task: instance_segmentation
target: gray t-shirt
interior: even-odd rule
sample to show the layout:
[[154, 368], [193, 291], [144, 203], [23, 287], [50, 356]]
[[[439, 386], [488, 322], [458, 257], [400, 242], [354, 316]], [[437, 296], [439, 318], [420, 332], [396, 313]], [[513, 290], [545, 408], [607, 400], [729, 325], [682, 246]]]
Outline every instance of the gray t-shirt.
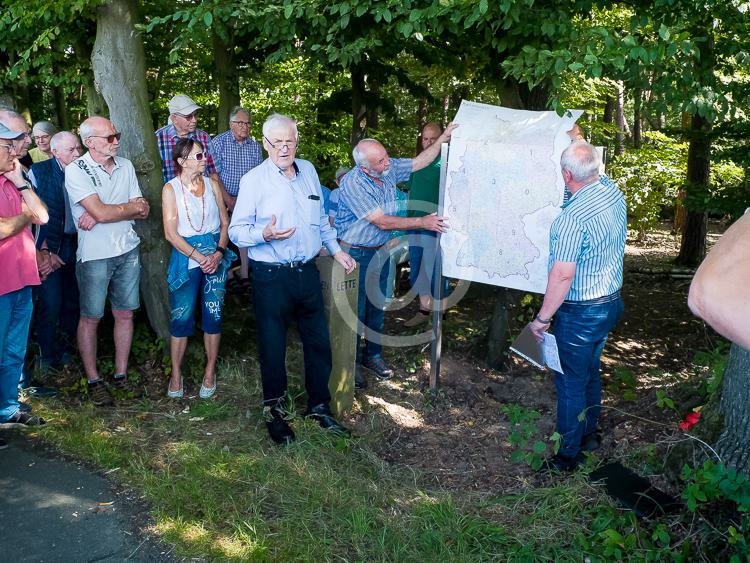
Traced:
[[[84, 199], [96, 193], [103, 204], [124, 204], [135, 198], [142, 197], [133, 165], [128, 159], [115, 156], [115, 164], [111, 174], [92, 159], [89, 152], [65, 167], [65, 185], [69, 196], [73, 218], [76, 226], [86, 209], [79, 203]], [[114, 257], [122, 255], [137, 247], [140, 240], [133, 227], [134, 220], [124, 220], [111, 223], [97, 223], [89, 232], [78, 228], [78, 245], [77, 260], [81, 262]]]

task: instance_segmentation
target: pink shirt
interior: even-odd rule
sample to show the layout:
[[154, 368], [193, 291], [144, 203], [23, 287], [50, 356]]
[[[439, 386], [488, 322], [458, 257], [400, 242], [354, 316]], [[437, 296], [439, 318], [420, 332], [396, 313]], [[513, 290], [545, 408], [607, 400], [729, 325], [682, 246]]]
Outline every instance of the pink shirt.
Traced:
[[[35, 243], [30, 229], [27, 225], [21, 232], [0, 241], [0, 295], [4, 295], [31, 285], [37, 285], [41, 283], [37, 267]], [[10, 217], [19, 215], [22, 211], [22, 201], [21, 194], [12, 182], [0, 174], [0, 217]]]

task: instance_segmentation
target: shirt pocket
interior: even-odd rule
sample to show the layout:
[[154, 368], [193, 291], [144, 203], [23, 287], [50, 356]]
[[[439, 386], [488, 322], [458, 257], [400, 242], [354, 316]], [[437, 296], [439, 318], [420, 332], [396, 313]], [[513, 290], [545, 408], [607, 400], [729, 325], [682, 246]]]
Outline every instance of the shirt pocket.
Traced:
[[321, 218], [321, 199], [312, 199], [308, 198], [306, 201], [307, 212], [309, 217], [308, 221], [311, 227], [318, 227], [319, 229]]

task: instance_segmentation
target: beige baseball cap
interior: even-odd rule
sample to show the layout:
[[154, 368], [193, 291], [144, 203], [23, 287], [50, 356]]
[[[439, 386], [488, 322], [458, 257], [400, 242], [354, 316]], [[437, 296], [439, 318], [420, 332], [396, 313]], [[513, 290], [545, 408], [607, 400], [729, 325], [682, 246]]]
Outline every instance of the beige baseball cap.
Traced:
[[172, 97], [168, 103], [168, 109], [170, 114], [175, 114], [183, 116], [189, 115], [202, 107], [197, 105], [192, 98], [184, 94], [178, 94]]

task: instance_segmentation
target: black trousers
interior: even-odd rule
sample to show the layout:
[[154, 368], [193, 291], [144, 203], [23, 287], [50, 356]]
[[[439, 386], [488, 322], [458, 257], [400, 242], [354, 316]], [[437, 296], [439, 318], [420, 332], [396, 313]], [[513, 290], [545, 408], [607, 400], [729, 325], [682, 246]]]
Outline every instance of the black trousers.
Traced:
[[312, 261], [299, 267], [280, 267], [257, 262], [251, 262], [253, 273], [253, 296], [260, 361], [264, 406], [274, 406], [284, 399], [287, 389], [287, 375], [285, 361], [287, 333], [290, 321], [296, 320], [303, 346], [305, 377], [305, 386], [308, 396], [308, 407], [312, 408], [321, 404], [328, 405], [331, 398], [328, 385], [332, 364], [331, 346], [322, 297], [319, 272]]

